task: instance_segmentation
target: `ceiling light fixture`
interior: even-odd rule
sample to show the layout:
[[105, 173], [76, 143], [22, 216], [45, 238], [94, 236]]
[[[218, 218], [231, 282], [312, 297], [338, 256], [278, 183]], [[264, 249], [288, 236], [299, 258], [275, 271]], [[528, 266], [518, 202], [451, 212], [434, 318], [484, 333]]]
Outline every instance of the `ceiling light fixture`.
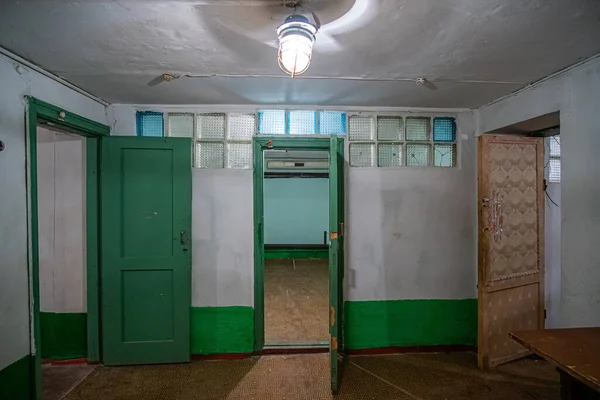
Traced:
[[307, 18], [301, 15], [291, 15], [286, 18], [283, 24], [278, 27], [277, 32], [279, 44], [278, 57], [278, 61], [280, 68], [292, 78], [305, 72], [308, 68], [310, 64], [313, 46], [316, 40], [317, 27], [311, 23]]

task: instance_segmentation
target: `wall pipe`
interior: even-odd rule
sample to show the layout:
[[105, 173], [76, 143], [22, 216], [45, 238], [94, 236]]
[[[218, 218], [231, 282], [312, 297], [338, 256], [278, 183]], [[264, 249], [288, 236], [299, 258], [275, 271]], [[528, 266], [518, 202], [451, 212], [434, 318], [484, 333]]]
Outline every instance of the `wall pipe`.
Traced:
[[27, 60], [17, 55], [2, 47], [0, 47], [0, 53], [6, 57], [36, 72], [61, 84], [76, 92], [93, 100], [101, 104], [106, 107], [110, 105], [109, 103], [94, 95], [84, 90], [62, 78], [52, 73], [47, 71]]

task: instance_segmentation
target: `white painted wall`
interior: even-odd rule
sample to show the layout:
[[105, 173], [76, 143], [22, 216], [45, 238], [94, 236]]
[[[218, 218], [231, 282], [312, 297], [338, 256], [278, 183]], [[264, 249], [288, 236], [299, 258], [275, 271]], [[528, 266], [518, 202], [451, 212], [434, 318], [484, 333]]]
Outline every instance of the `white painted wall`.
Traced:
[[562, 327], [579, 326], [600, 326], [600, 248], [597, 241], [600, 236], [600, 208], [597, 203], [600, 198], [600, 159], [597, 154], [600, 147], [600, 100], [600, 57], [585, 63], [480, 109], [479, 114], [480, 132], [486, 132], [551, 112], [560, 111], [562, 162], [560, 193], [561, 207], [561, 252], [560, 317], [557, 325]]
[[193, 183], [192, 230], [192, 306], [208, 306], [253, 305], [254, 260], [253, 217], [253, 172], [249, 170], [206, 170], [193, 168]]
[[86, 259], [85, 198], [86, 190], [85, 138], [77, 135], [54, 132], [38, 126], [37, 142], [38, 190], [40, 300], [41, 312], [71, 313], [86, 312]]
[[[476, 297], [476, 240], [477, 236], [476, 189], [476, 149], [473, 112], [458, 113], [458, 168], [407, 168], [393, 169], [371, 168], [347, 168], [347, 237], [348, 241], [346, 295], [349, 300], [418, 299], [459, 299]], [[193, 169], [193, 306], [253, 305], [253, 251], [252, 172], [236, 170], [205, 170]], [[122, 135], [135, 135], [135, 107], [115, 104], [109, 112], [115, 133]], [[161, 106], [148, 105], [143, 110], [167, 111]]]
[[106, 123], [105, 107], [98, 103], [36, 72], [26, 70], [22, 76], [15, 69], [16, 63], [0, 54], [0, 138], [5, 144], [5, 150], [0, 153], [0, 196], [2, 207], [0, 207], [0, 305], [0, 369], [4, 368], [17, 360], [30, 353], [29, 324], [28, 258], [26, 168], [26, 144], [25, 123], [26, 101], [23, 96], [29, 95], [64, 108], [69, 111], [102, 123]]
[[545, 295], [547, 315], [546, 324], [546, 328], [555, 328], [561, 325], [560, 307], [561, 301], [561, 194], [561, 183], [548, 183], [547, 192], [550, 197], [558, 206], [554, 205], [547, 197], [545, 200]]
[[474, 139], [474, 124], [473, 113], [460, 113], [457, 121], [459, 142], [458, 147], [458, 168], [407, 168], [393, 169], [371, 168], [347, 168], [347, 237], [348, 241], [346, 291], [348, 300], [443, 299], [476, 298], [477, 211], [476, 206], [476, 143]]

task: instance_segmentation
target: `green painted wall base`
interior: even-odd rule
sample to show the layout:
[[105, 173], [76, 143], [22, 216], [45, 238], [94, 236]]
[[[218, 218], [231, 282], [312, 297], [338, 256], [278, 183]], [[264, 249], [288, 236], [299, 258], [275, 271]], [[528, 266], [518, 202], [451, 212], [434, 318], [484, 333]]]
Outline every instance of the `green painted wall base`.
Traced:
[[[462, 299], [460, 300], [410, 300], [345, 302], [345, 345], [348, 350], [403, 346], [462, 345], [477, 345], [477, 299]], [[249, 353], [253, 352], [254, 335], [254, 309], [248, 306], [235, 306], [231, 307], [191, 307], [191, 346], [192, 354], [210, 354]]]
[[285, 249], [281, 248], [275, 249], [265, 249], [265, 259], [280, 259], [293, 258], [297, 259], [308, 258], [328, 258], [329, 254], [328, 249], [324, 249], [288, 248]]
[[249, 353], [253, 352], [254, 340], [254, 311], [252, 307], [246, 306], [232, 306], [228, 307], [192, 307], [190, 324], [191, 330], [191, 350], [192, 354], [213, 354], [236, 353]]
[[87, 355], [87, 313], [62, 313], [40, 312], [41, 341], [41, 355], [42, 359], [64, 359], [85, 358]]
[[[463, 300], [406, 300], [384, 301], [351, 301], [345, 303], [345, 345], [349, 350], [401, 346], [457, 345], [477, 345], [477, 299], [465, 299]], [[254, 341], [254, 309], [248, 306], [233, 306], [231, 307], [192, 307], [190, 324], [191, 330], [191, 354], [252, 353]], [[41, 351], [43, 359], [69, 359], [86, 357], [86, 314], [49, 313], [43, 312], [41, 316], [41, 330], [42, 334]]]
[[27, 355], [1, 370], [0, 371], [0, 399], [13, 400], [25, 400], [30, 399], [33, 394], [31, 390], [32, 385], [31, 366], [31, 357]]
[[347, 349], [361, 349], [402, 346], [457, 345], [477, 345], [477, 299], [465, 299], [461, 300], [410, 300], [345, 302], [345, 344]]

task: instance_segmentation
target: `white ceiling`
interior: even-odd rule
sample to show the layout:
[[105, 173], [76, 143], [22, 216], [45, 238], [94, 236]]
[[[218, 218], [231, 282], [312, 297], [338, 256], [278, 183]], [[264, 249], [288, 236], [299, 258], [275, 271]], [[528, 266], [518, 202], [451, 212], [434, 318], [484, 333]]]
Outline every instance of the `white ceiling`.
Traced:
[[[145, 104], [260, 104], [427, 107], [459, 108], [478, 107], [581, 60], [600, 53], [600, 0], [303, 0], [315, 10], [324, 27], [317, 37], [312, 63], [305, 77], [287, 78], [277, 67], [274, 30], [288, 11], [281, 6], [266, 7], [263, 3], [274, 0], [104, 1], [89, 0], [77, 2], [62, 0], [21, 1], [3, 0], [0, 6], [0, 45], [110, 102]], [[185, 77], [153, 86], [147, 84], [164, 72], [201, 75], [206, 77]], [[411, 79], [426, 77], [435, 87], [418, 86]], [[355, 15], [361, 16], [351, 25], [338, 26]], [[358, 7], [364, 4], [368, 5], [363, 16]]]

